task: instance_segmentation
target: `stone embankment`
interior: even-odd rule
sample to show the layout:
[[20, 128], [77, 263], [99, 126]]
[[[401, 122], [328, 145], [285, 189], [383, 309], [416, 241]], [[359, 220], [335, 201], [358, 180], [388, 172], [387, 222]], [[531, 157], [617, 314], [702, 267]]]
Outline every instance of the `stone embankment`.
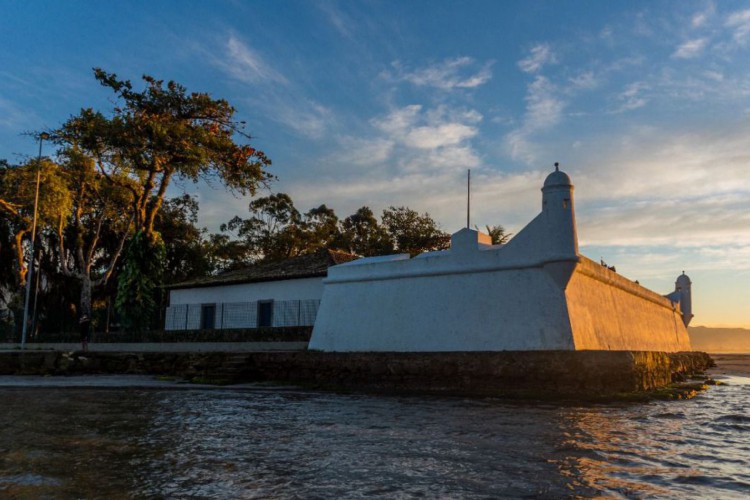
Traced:
[[91, 352], [24, 352], [0, 352], [0, 375], [147, 374], [178, 377], [193, 381], [221, 383], [264, 382], [291, 384], [328, 389], [385, 392], [409, 392], [481, 396], [586, 399], [657, 390], [694, 374], [702, 372], [714, 363], [707, 354], [696, 352], [674, 353], [622, 351], [534, 351], [423, 353], [327, 353], [306, 351], [296, 352], [244, 352], [180, 353], [148, 352], [135, 353]]

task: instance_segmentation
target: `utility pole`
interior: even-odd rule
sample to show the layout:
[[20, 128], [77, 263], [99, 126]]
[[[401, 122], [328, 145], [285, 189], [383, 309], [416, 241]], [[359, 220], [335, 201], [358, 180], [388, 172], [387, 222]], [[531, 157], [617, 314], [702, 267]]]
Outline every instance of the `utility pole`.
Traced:
[[468, 169], [467, 180], [467, 223], [466, 227], [470, 229], [470, 206], [471, 184], [471, 180], [470, 169]]
[[37, 167], [36, 186], [31, 239], [29, 264], [26, 279], [26, 293], [25, 298], [22, 330], [21, 349], [25, 349], [27, 334], [29, 307], [30, 296], [34, 262], [34, 248], [36, 233], [38, 205], [41, 169], [41, 160], [43, 140], [50, 138], [47, 133], [42, 132], [39, 136], [39, 150], [37, 162]]

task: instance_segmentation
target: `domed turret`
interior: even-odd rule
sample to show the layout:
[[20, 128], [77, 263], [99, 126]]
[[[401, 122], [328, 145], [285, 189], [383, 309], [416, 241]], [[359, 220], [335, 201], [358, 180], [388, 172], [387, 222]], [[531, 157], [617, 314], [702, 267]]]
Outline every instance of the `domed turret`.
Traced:
[[683, 321], [686, 327], [688, 326], [693, 316], [692, 312], [691, 289], [692, 284], [690, 278], [683, 272], [677, 279], [675, 283], [675, 295], [679, 296], [680, 309], [682, 313]]
[[542, 188], [543, 198], [543, 204], [542, 209], [547, 218], [549, 226], [548, 236], [560, 253], [567, 253], [577, 255], [578, 249], [577, 232], [575, 218], [573, 192], [574, 188], [569, 177], [566, 173], [559, 170], [559, 163], [555, 163], [555, 171], [548, 175]]
[[559, 170], [559, 164], [555, 163], [556, 170], [547, 176], [544, 182], [544, 187], [561, 186], [568, 187], [572, 187], [571, 181], [569, 177], [566, 173]]

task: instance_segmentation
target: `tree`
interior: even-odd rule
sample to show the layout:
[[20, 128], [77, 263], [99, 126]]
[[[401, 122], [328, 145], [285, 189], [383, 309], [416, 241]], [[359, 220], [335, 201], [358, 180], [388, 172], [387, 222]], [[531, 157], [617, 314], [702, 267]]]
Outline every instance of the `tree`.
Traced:
[[[154, 223], [170, 183], [174, 177], [195, 182], [201, 179], [211, 182], [219, 181], [228, 189], [242, 195], [254, 194], [258, 185], [273, 178], [264, 170], [272, 163], [261, 150], [235, 143], [235, 135], [250, 139], [242, 130], [244, 123], [233, 121], [235, 109], [222, 99], [214, 99], [204, 93], [187, 93], [185, 87], [173, 81], [166, 83], [146, 75], [143, 79], [147, 85], [143, 91], [135, 91], [130, 81], [118, 79], [116, 74], [97, 68], [93, 71], [100, 84], [112, 90], [120, 102], [109, 118], [89, 108], [68, 120], [54, 134], [58, 142], [74, 145], [93, 158], [100, 172], [112, 182], [130, 191], [135, 215], [134, 228], [150, 238], [154, 230]], [[135, 182], [121, 182], [124, 177]]]
[[233, 120], [235, 109], [224, 100], [212, 98], [206, 93], [188, 93], [183, 86], [173, 81], [167, 83], [145, 75], [146, 88], [137, 92], [130, 81], [118, 79], [117, 75], [96, 68], [93, 73], [100, 84], [112, 90], [119, 102], [109, 117], [92, 109], [83, 109], [54, 132], [55, 140], [64, 147], [76, 149], [93, 159], [99, 173], [112, 184], [129, 192], [135, 236], [128, 245], [122, 283], [118, 284], [118, 303], [121, 314], [135, 325], [151, 306], [154, 298], [145, 296], [156, 287], [154, 270], [162, 268], [164, 263], [159, 260], [166, 252], [163, 241], [154, 227], [171, 181], [175, 178], [194, 181], [219, 182], [228, 189], [242, 195], [254, 194], [258, 185], [272, 179], [265, 170], [271, 163], [263, 152], [248, 145], [235, 143], [235, 136], [251, 138], [242, 131], [244, 124]]
[[440, 230], [436, 222], [427, 213], [421, 214], [407, 207], [391, 207], [383, 211], [382, 223], [391, 238], [395, 248], [399, 252], [408, 253], [413, 256], [423, 252], [447, 249], [450, 244], [450, 235]]
[[68, 214], [72, 203], [72, 194], [65, 179], [60, 173], [58, 166], [44, 157], [40, 162], [36, 159], [17, 166], [12, 166], [5, 162], [0, 163], [0, 213], [4, 214], [6, 231], [12, 234], [18, 284], [23, 287], [28, 271], [24, 256], [26, 249], [25, 243], [32, 230], [37, 171], [40, 181], [37, 224], [39, 234], [44, 227], [55, 227], [60, 218]]
[[341, 223], [341, 236], [339, 245], [348, 252], [366, 257], [380, 255], [384, 255], [394, 252], [393, 244], [388, 233], [384, 227], [379, 224], [372, 211], [369, 207], [365, 206], [359, 209], [353, 214], [345, 218]]
[[260, 260], [277, 261], [293, 257], [300, 254], [300, 247], [302, 216], [296, 208], [290, 196], [284, 193], [279, 193], [251, 201], [248, 208], [252, 216], [247, 219], [243, 219], [237, 216], [221, 227], [222, 231], [236, 231], [238, 237], [243, 240], [253, 260]]
[[59, 170], [68, 184], [68, 189], [71, 194], [72, 205], [69, 213], [60, 213], [57, 225], [60, 270], [64, 276], [76, 279], [80, 286], [79, 314], [92, 318], [92, 290], [107, 283], [122, 252], [132, 220], [129, 192], [121, 186], [132, 184], [132, 180], [125, 177], [114, 183], [94, 168], [94, 161], [76, 148], [72, 147], [61, 151]]
[[196, 226], [199, 207], [198, 202], [187, 193], [181, 196], [165, 200], [155, 222], [155, 227], [163, 239], [165, 246], [165, 266], [164, 279], [165, 283], [175, 283], [206, 276], [212, 272], [212, 263], [208, 253], [209, 247], [204, 237], [205, 230], [201, 230]]
[[321, 249], [334, 247], [340, 239], [339, 221], [333, 209], [328, 208], [325, 204], [319, 206], [311, 209], [305, 213], [300, 228], [298, 239], [298, 254], [312, 253]]

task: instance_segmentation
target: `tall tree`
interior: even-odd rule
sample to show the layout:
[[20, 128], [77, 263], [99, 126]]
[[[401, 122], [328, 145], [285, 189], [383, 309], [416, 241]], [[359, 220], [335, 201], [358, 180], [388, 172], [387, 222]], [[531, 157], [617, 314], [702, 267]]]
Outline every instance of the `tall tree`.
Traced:
[[[149, 76], [143, 76], [147, 88], [140, 91], [134, 90], [131, 81], [118, 79], [116, 74], [96, 68], [93, 73], [100, 84], [112, 90], [119, 102], [110, 118], [92, 109], [84, 109], [61, 126], [55, 133], [58, 142], [74, 145], [96, 160], [98, 170], [112, 182], [130, 191], [135, 215], [134, 225], [136, 231], [143, 231], [149, 239], [154, 230], [154, 223], [172, 179], [179, 178], [196, 182], [201, 179], [211, 182], [219, 182], [228, 189], [243, 195], [254, 194], [258, 184], [272, 179], [265, 169], [272, 164], [264, 153], [248, 145], [235, 142], [235, 136], [251, 138], [241, 130], [245, 123], [234, 121], [235, 109], [222, 99], [215, 99], [204, 93], [188, 93], [183, 86], [173, 81], [166, 83]], [[129, 183], [121, 182], [124, 176], [136, 182]]]
[[386, 229], [379, 224], [372, 211], [369, 207], [365, 206], [359, 209], [353, 214], [345, 218], [341, 223], [341, 241], [340, 246], [350, 253], [367, 257], [369, 256], [384, 255], [394, 252], [393, 243]]
[[164, 279], [165, 283], [175, 283], [209, 275], [212, 270], [212, 264], [208, 252], [209, 247], [205, 239], [204, 231], [196, 227], [199, 207], [197, 200], [188, 194], [165, 200], [155, 222], [155, 228], [161, 235], [164, 242], [166, 254]]
[[68, 214], [72, 204], [72, 194], [66, 181], [56, 164], [44, 158], [40, 162], [36, 159], [14, 167], [5, 162], [0, 163], [0, 210], [5, 220], [5, 230], [12, 234], [15, 259], [16, 274], [19, 285], [24, 285], [28, 270], [25, 257], [26, 247], [32, 231], [37, 172], [40, 180], [39, 189], [37, 226], [40, 233], [45, 227], [55, 227], [60, 218]]
[[251, 214], [250, 218], [244, 219], [237, 216], [221, 227], [222, 231], [236, 231], [238, 237], [244, 241], [249, 253], [256, 260], [263, 260], [274, 261], [286, 259], [300, 254], [300, 241], [302, 229], [302, 216], [295, 206], [290, 196], [284, 193], [279, 193], [253, 200], [248, 207]]
[[92, 289], [106, 284], [111, 276], [130, 230], [132, 216], [129, 192], [121, 186], [134, 183], [127, 176], [113, 183], [94, 167], [94, 160], [73, 147], [61, 151], [59, 168], [67, 183], [69, 191], [72, 195], [72, 207], [68, 214], [60, 214], [57, 225], [57, 236], [59, 247], [59, 261], [62, 274], [78, 281], [81, 287], [79, 307], [79, 314], [92, 318]]
[[225, 100], [215, 99], [204, 93], [188, 93], [183, 86], [173, 81], [166, 83], [149, 76], [142, 77], [146, 84], [144, 90], [135, 90], [131, 82], [97, 68], [93, 72], [99, 83], [113, 91], [118, 101], [110, 117], [88, 108], [68, 120], [54, 134], [57, 141], [64, 146], [77, 149], [93, 159], [98, 170], [109, 182], [130, 192], [135, 235], [128, 246], [121, 281], [118, 285], [118, 306], [122, 315], [137, 325], [153, 304], [153, 297], [146, 297], [159, 283], [154, 270], [163, 268], [162, 256], [166, 254], [163, 241], [155, 228], [156, 218], [162, 206], [170, 182], [175, 178], [193, 181], [220, 182], [224, 187], [241, 195], [254, 194], [258, 185], [272, 179], [266, 170], [271, 163], [263, 152], [248, 145], [235, 142], [236, 137], [251, 138], [241, 130], [245, 124], [234, 120], [235, 109]]
[[440, 250], [448, 248], [450, 244], [450, 235], [440, 230], [436, 223], [428, 213], [421, 214], [407, 207], [391, 207], [383, 211], [382, 223], [392, 240], [397, 251], [414, 255], [428, 251]]

